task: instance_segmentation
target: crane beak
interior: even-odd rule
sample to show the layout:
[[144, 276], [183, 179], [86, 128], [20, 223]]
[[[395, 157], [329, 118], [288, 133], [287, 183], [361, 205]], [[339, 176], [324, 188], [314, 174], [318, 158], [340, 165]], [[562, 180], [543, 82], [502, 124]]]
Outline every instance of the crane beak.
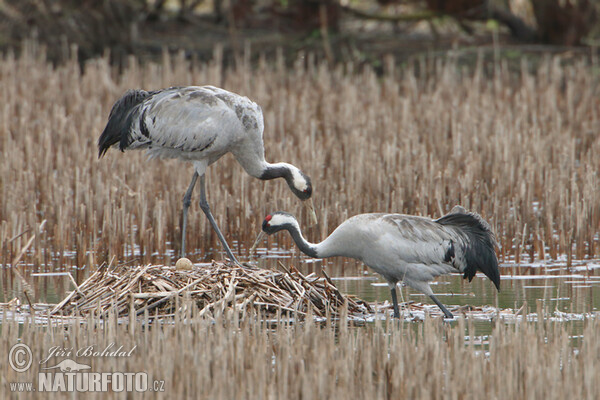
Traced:
[[264, 231], [260, 231], [257, 237], [257, 238], [251, 248], [249, 253], [250, 255], [254, 254], [256, 249], [258, 245], [263, 239], [265, 235], [266, 235]]
[[312, 225], [316, 225], [318, 222], [316, 214], [314, 207], [312, 198], [309, 198], [303, 202], [304, 204], [307, 208], [312, 224]]

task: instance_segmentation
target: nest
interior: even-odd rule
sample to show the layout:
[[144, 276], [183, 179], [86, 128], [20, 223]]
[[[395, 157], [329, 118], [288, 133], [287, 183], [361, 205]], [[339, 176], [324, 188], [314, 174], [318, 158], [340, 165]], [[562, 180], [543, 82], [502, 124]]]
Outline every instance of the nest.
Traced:
[[187, 270], [179, 270], [174, 267], [155, 265], [132, 267], [125, 266], [100, 268], [53, 309], [51, 314], [88, 316], [91, 312], [97, 315], [116, 311], [119, 317], [147, 312], [151, 315], [165, 316], [173, 314], [182, 298], [192, 298], [200, 311], [200, 315], [210, 316], [219, 311], [229, 308], [244, 312], [251, 306], [268, 317], [279, 313], [293, 315], [302, 318], [310, 313], [316, 317], [339, 316], [347, 306], [348, 315], [362, 315], [373, 311], [368, 303], [339, 291], [326, 274], [320, 278], [314, 273], [305, 276], [293, 268], [284, 272], [255, 268], [243, 268], [230, 263], [214, 262], [212, 264]]

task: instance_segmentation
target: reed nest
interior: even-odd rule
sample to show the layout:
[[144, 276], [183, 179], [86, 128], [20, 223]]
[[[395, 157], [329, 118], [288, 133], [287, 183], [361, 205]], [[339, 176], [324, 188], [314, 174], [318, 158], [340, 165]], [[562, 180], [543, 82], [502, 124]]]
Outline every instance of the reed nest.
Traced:
[[187, 270], [179, 270], [174, 267], [160, 265], [104, 267], [100, 268], [52, 310], [50, 314], [77, 315], [86, 316], [93, 312], [97, 315], [105, 315], [109, 312], [116, 312], [118, 316], [137, 315], [147, 312], [158, 317], [170, 315], [176, 310], [178, 300], [188, 296], [196, 303], [200, 316], [210, 316], [230, 308], [245, 313], [249, 307], [253, 307], [267, 317], [280, 313], [293, 315], [302, 319], [308, 314], [319, 317], [338, 316], [347, 305], [349, 315], [361, 315], [373, 311], [368, 303], [340, 292], [325, 273], [321, 278], [314, 273], [305, 276], [293, 267], [285, 272], [256, 268], [243, 268], [231, 263], [214, 261], [208, 265]]

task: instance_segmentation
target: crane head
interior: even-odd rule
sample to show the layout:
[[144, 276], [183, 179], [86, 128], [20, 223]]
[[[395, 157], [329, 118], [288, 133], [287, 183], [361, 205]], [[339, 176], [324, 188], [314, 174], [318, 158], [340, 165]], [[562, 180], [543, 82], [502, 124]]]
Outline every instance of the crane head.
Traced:
[[293, 215], [286, 212], [275, 212], [275, 213], [267, 215], [264, 220], [262, 226], [262, 231], [265, 233], [270, 235], [284, 229], [299, 229], [298, 223], [296, 219]]
[[283, 177], [294, 195], [304, 202], [304, 204], [307, 208], [313, 225], [317, 224], [317, 218], [311, 198], [313, 189], [310, 177], [305, 174], [298, 168], [291, 164], [285, 163], [279, 163], [275, 164], [271, 164], [264, 169], [264, 170], [258, 177], [263, 180], [268, 180]]
[[301, 200], [305, 200], [309, 199], [312, 195], [312, 186], [310, 178], [299, 169], [289, 164], [289, 172], [284, 176], [289, 186], [291, 191]]
[[286, 180], [292, 192], [301, 200], [307, 208], [312, 224], [316, 225], [318, 221], [316, 215], [311, 197], [312, 195], [312, 186], [310, 178], [299, 169], [289, 164], [289, 172], [285, 177]]
[[285, 212], [276, 212], [266, 216], [264, 220], [262, 225], [262, 229], [250, 250], [250, 254], [253, 254], [256, 249], [258, 245], [263, 239], [265, 235], [270, 235], [285, 229], [290, 230], [299, 230], [299, 226], [297, 221], [293, 215]]

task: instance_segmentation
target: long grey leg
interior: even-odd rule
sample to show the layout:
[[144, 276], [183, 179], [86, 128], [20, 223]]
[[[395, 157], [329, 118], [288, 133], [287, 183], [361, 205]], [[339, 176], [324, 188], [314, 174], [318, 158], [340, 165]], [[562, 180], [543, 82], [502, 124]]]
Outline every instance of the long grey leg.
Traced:
[[230, 260], [237, 264], [241, 266], [241, 265], [236, 259], [218, 227], [211, 213], [209, 205], [206, 198], [205, 181], [205, 174], [200, 177], [200, 187], [201, 191], [200, 206], [203, 211], [208, 219], [212, 227], [216, 233], [224, 248]]
[[183, 214], [182, 229], [181, 252], [181, 257], [185, 257], [185, 244], [186, 238], [187, 220], [188, 210], [191, 204], [192, 193], [196, 183], [198, 177], [198, 173], [194, 172], [191, 182], [184, 196], [183, 201]]
[[393, 304], [394, 314], [394, 318], [400, 318], [399, 307], [397, 297], [396, 289], [396, 285], [394, 283], [394, 285], [391, 289], [391, 295]]
[[438, 306], [443, 312], [445, 316], [445, 317], [450, 319], [454, 318], [453, 315], [433, 294], [429, 296]]

